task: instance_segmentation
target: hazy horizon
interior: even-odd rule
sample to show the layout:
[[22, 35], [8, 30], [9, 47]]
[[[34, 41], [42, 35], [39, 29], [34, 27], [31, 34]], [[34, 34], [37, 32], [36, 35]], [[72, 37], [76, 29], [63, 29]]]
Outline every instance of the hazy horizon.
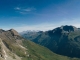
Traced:
[[80, 21], [80, 17], [79, 17], [80, 15], [80, 11], [79, 13], [80, 9], [80, 6], [79, 8], [80, 4], [80, 0], [4, 0], [0, 1], [0, 28], [6, 30], [8, 30], [12, 28], [18, 31], [19, 32], [25, 31], [28, 30], [40, 30], [44, 31], [53, 29], [57, 27], [59, 27], [63, 25], [72, 25], [76, 27], [80, 27], [80, 23], [79, 23]]

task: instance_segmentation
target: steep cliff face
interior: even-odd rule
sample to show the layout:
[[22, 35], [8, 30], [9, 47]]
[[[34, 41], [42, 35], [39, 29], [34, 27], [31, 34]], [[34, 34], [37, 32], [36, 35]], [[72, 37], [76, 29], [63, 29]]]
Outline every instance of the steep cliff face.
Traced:
[[[19, 56], [20, 54], [17, 53], [23, 53], [23, 55], [26, 55], [26, 53], [27, 51], [26, 51], [26, 48], [24, 49], [22, 45], [22, 41], [18, 33], [15, 30], [8, 30], [8, 31], [4, 31], [4, 30], [2, 30], [0, 31], [0, 60], [21, 60], [21, 56]], [[22, 50], [20, 51], [20, 50]], [[23, 51], [21, 52], [21, 51]]]
[[21, 60], [21, 58], [11, 51], [10, 52], [9, 48], [7, 48], [7, 47], [4, 43], [2, 39], [0, 37], [0, 60]]

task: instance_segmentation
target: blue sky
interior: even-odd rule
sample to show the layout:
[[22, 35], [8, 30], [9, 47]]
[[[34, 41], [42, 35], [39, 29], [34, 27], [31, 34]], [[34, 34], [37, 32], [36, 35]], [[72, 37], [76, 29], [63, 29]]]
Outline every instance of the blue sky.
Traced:
[[72, 25], [78, 27], [80, 27], [80, 0], [0, 0], [0, 28], [8, 30], [6, 29], [10, 29], [13, 28], [19, 32], [29, 30], [44, 30], [42, 31], [53, 29], [56, 27], [63, 25]]

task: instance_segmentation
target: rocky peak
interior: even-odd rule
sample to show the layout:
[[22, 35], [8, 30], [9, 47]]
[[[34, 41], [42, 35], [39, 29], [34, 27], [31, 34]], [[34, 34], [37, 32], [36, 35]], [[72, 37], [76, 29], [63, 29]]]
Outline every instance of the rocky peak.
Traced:
[[72, 26], [64, 25], [66, 26], [61, 26], [60, 28], [65, 31], [69, 32], [78, 30], [76, 27]]
[[19, 33], [15, 30], [13, 29], [8, 30], [15, 36], [19, 36]]
[[6, 30], [0, 29], [0, 33], [4, 32]]
[[58, 27], [48, 32], [51, 33], [51, 36], [54, 32], [55, 34], [68, 33], [73, 32], [79, 30], [79, 29], [75, 27], [70, 25], [69, 27], [69, 25], [65, 25], [65, 26]]

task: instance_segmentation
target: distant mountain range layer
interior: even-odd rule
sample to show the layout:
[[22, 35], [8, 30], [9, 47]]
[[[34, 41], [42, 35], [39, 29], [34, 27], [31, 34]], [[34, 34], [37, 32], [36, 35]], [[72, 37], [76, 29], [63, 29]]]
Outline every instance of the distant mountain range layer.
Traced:
[[50, 49], [52, 51], [58, 54], [67, 56], [72, 57], [76, 57], [80, 58], [80, 28], [75, 28], [77, 27], [71, 26], [66, 25], [64, 26], [58, 27], [52, 30], [51, 30], [44, 32], [43, 31], [37, 32], [30, 32], [22, 34], [23, 37], [32, 41], [36, 43], [46, 47]]

